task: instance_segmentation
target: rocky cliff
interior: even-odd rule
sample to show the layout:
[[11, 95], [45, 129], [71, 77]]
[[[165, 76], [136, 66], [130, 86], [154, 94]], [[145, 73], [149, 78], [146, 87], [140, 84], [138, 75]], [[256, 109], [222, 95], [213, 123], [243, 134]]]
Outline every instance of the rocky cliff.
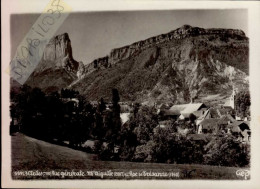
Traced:
[[[108, 56], [101, 58], [97, 59], [90, 63], [87, 67], [87, 72], [92, 71], [97, 68], [105, 68], [109, 67], [118, 62], [128, 58], [135, 55], [141, 51], [145, 49], [159, 44], [164, 43], [175, 41], [179, 41], [187, 38], [199, 36], [211, 36], [210, 40], [215, 36], [219, 36], [223, 40], [227, 40], [231, 38], [238, 40], [247, 40], [247, 38], [242, 30], [232, 29], [206, 29], [197, 27], [193, 27], [188, 25], [185, 25], [181, 27], [168, 33], [149, 38], [145, 40], [134, 43], [130, 45], [119, 48], [113, 49]], [[242, 44], [237, 44], [240, 46]]]
[[161, 101], [165, 102], [174, 101], [185, 102], [196, 101], [201, 101], [211, 95], [218, 94], [220, 98], [226, 98], [231, 92], [232, 87], [244, 88], [248, 86], [248, 55], [249, 51], [248, 44], [248, 40], [243, 31], [234, 29], [206, 29], [184, 25], [184, 26], [166, 34], [159, 35], [121, 48], [113, 49], [109, 55], [95, 60], [86, 66], [82, 79], [74, 83], [69, 87], [78, 90], [92, 100], [96, 100], [103, 97], [109, 100], [110, 93], [111, 88], [118, 88], [123, 100], [135, 100], [152, 102]]
[[79, 63], [73, 59], [71, 43], [68, 33], [63, 33], [65, 34], [58, 35], [52, 38], [46, 46], [43, 55], [42, 59], [35, 70], [26, 82], [29, 85], [35, 87], [39, 87], [48, 92], [52, 92], [66, 87], [76, 79], [77, 79], [77, 73], [79, 69]]
[[42, 60], [38, 67], [36, 71], [41, 71], [45, 70], [49, 68], [63, 68], [70, 72], [77, 72], [79, 64], [78, 62], [74, 60], [72, 53], [72, 51], [71, 42], [68, 33], [63, 33], [65, 34], [58, 35], [52, 38], [46, 46], [43, 55]]

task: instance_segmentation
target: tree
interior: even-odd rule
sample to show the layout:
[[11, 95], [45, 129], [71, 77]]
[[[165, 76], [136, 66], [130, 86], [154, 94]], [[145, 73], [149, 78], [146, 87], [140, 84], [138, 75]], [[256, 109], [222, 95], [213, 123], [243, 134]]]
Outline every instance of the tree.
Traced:
[[154, 141], [151, 140], [149, 141], [145, 144], [137, 146], [133, 157], [133, 160], [139, 162], [150, 162], [154, 159], [152, 159], [154, 146], [156, 145]]
[[119, 94], [117, 89], [112, 89], [112, 111], [107, 113], [106, 118], [106, 127], [107, 125], [106, 139], [107, 139], [109, 143], [109, 147], [112, 152], [114, 151], [114, 146], [119, 143], [120, 139], [121, 124], [120, 111], [120, 106], [118, 103], [120, 99]]
[[62, 87], [61, 92], [61, 97], [64, 98], [73, 98], [77, 97], [78, 94], [79, 96], [79, 92], [72, 89], [63, 89]]
[[117, 89], [112, 89], [112, 101], [113, 105], [117, 105], [120, 100], [119, 94]]
[[54, 92], [47, 96], [46, 98], [46, 102], [45, 109], [43, 115], [43, 117], [45, 120], [47, 132], [46, 136], [47, 136], [52, 139], [55, 138], [59, 140], [63, 139], [62, 138], [62, 132], [61, 132], [64, 119], [64, 108], [63, 103], [60, 98], [60, 96], [58, 92]]
[[103, 112], [106, 108], [106, 104], [103, 98], [101, 98], [98, 106], [98, 112], [102, 114]]
[[204, 161], [206, 164], [222, 166], [231, 166], [240, 167], [247, 166], [249, 165], [250, 155], [250, 146], [247, 144], [243, 144], [240, 142], [236, 140], [236, 138], [230, 135], [226, 135], [228, 136], [220, 137], [216, 137], [211, 140], [205, 147], [206, 152], [204, 156]]
[[119, 94], [117, 89], [112, 89], [112, 104], [113, 102], [112, 111], [112, 116], [113, 128], [113, 132], [116, 137], [118, 133], [118, 131], [119, 133], [121, 129], [121, 125], [120, 110], [120, 105], [118, 103], [120, 99]]
[[104, 117], [104, 112], [106, 109], [106, 105], [103, 98], [101, 98], [96, 111], [95, 116], [95, 125], [93, 129], [93, 135], [97, 137], [96, 138], [103, 141], [104, 140], [105, 132], [103, 117]]
[[134, 103], [133, 108], [134, 117], [135, 117], [139, 110], [140, 106], [140, 104], [138, 103]]
[[245, 117], [250, 116], [250, 110], [251, 102], [250, 95], [249, 91], [240, 91], [235, 97], [235, 106], [236, 114], [241, 117]]
[[158, 125], [158, 116], [157, 116], [155, 108], [151, 108], [146, 106], [144, 107], [142, 107], [135, 116], [131, 116], [130, 119], [129, 123], [131, 128], [136, 135], [137, 136], [137, 140], [139, 144], [143, 144], [150, 140], [153, 133], [153, 129]]

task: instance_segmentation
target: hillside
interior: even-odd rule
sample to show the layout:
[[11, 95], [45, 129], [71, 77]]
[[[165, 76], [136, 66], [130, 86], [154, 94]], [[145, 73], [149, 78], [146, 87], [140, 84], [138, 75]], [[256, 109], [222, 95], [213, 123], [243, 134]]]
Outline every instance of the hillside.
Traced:
[[[78, 91], [90, 100], [99, 100], [102, 96], [106, 100], [111, 100], [111, 88], [118, 88], [120, 95], [122, 101], [135, 101], [146, 102], [151, 104], [155, 102], [176, 102], [180, 103], [194, 101], [200, 101], [211, 95], [218, 95], [220, 100], [228, 97], [231, 93], [233, 85], [239, 89], [248, 87], [248, 71], [249, 53], [248, 40], [243, 31], [232, 29], [206, 29], [184, 25], [184, 26], [168, 33], [153, 37], [121, 48], [113, 49], [109, 55], [98, 59], [86, 65], [73, 61], [71, 47], [66, 52], [70, 55], [62, 54], [59, 59], [44, 60], [27, 82], [30, 86], [38, 86], [46, 91], [58, 90], [62, 87], [68, 87]], [[47, 54], [53, 51], [46, 50]], [[67, 36], [65, 40], [69, 40]]]

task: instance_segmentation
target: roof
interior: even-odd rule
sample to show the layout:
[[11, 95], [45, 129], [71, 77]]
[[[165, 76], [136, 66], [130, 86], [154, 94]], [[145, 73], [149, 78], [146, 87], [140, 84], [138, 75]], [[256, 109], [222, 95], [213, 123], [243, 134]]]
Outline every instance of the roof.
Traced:
[[246, 128], [247, 129], [250, 130], [249, 125], [244, 121], [236, 121], [231, 125], [239, 127], [243, 132]]
[[186, 108], [182, 111], [180, 112], [183, 113], [192, 113], [199, 110], [203, 105], [206, 106], [202, 103], [197, 103], [195, 104], [186, 104]]
[[203, 126], [201, 127], [204, 129], [214, 129], [218, 127], [218, 120], [220, 120], [215, 118], [211, 118], [209, 119], [205, 119], [198, 124]]
[[193, 111], [195, 112], [191, 113], [197, 117], [200, 117], [203, 113], [203, 111], [199, 110], [197, 111]]
[[228, 114], [229, 115], [225, 115], [223, 116], [219, 119], [218, 124], [228, 124], [229, 122], [233, 123], [237, 121], [232, 117], [232, 116]]
[[218, 108], [218, 112], [219, 111], [221, 115], [225, 115], [229, 113], [232, 109], [230, 106], [230, 108], [224, 107], [226, 108], [222, 107], [224, 108]]
[[246, 121], [237, 121], [235, 120], [234, 122], [226, 126], [229, 128], [230, 128], [232, 132], [238, 132], [236, 133], [243, 132], [245, 130], [250, 130], [250, 129], [247, 123], [244, 122]]
[[241, 131], [239, 127], [240, 126], [236, 126], [234, 124], [231, 128], [231, 131], [234, 132], [239, 133]]
[[120, 113], [120, 117], [123, 125], [125, 123], [129, 120], [130, 113]]
[[169, 109], [169, 113], [171, 113], [171, 115], [189, 114], [199, 110], [201, 107], [206, 106], [202, 103], [198, 103], [192, 104], [191, 103], [189, 104], [174, 105]]
[[169, 106], [164, 103], [163, 103], [159, 105], [158, 104], [157, 108], [162, 109], [169, 109]]
[[179, 113], [185, 109], [187, 104], [183, 104], [181, 105], [173, 105], [168, 111], [173, 115], [179, 115], [182, 113]]
[[212, 118], [220, 118], [221, 116], [220, 111], [216, 108], [210, 108], [209, 111], [211, 115]]
[[200, 120], [206, 119], [205, 118], [209, 113], [209, 108], [205, 113], [198, 118]]
[[242, 121], [249, 126], [250, 128], [250, 121]]
[[227, 113], [226, 112], [224, 109], [218, 108], [214, 108], [212, 107], [208, 109], [203, 115], [199, 117], [199, 119], [203, 119], [205, 118], [209, 115], [211, 116], [208, 118], [220, 118]]

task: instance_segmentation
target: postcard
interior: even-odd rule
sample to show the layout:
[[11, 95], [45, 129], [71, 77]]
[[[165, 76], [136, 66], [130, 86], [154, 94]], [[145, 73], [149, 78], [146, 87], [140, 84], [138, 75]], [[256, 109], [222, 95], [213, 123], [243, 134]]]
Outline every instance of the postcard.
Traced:
[[259, 95], [259, 57], [260, 2], [210, 1], [97, 1], [46, 0], [42, 1], [11, 1], [3, 2], [2, 38], [2, 179], [3, 187], [40, 188], [164, 188], [247, 188], [259, 188], [259, 128], [260, 124]]

